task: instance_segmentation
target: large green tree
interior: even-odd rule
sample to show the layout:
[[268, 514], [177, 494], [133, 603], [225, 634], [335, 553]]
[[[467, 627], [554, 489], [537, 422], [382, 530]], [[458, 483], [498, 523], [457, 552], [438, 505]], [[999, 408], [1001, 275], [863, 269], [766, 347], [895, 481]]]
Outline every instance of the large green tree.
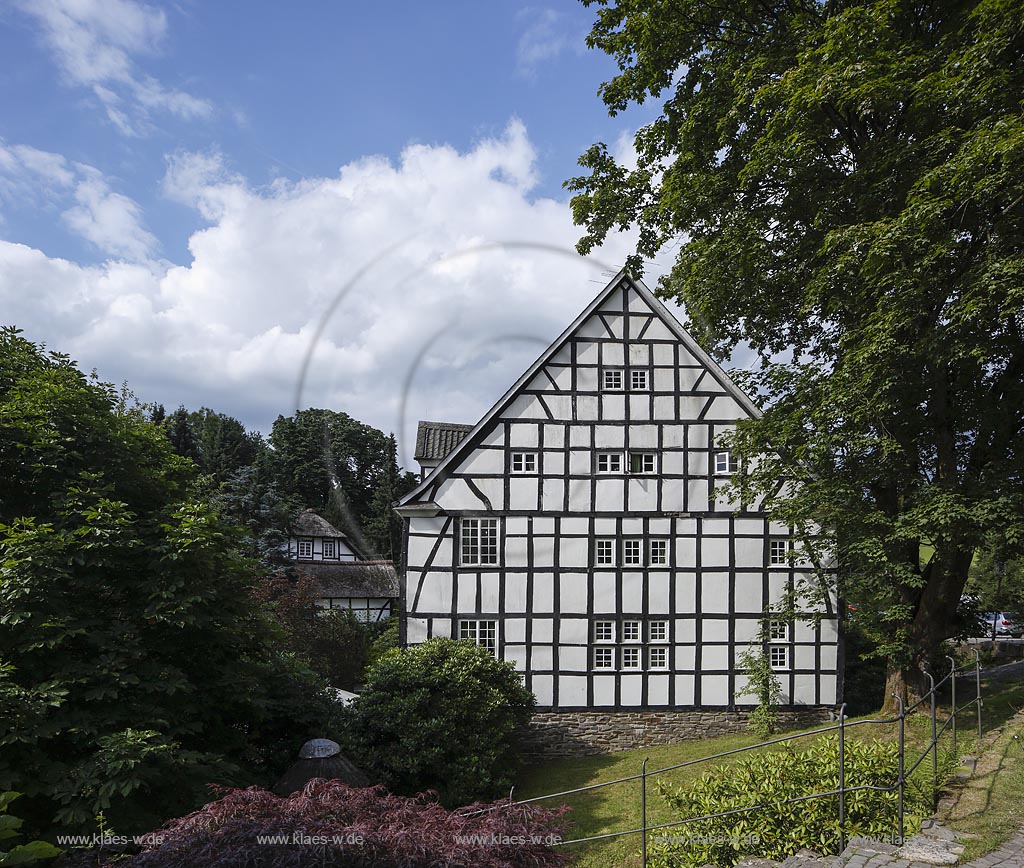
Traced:
[[193, 463], [176, 455], [162, 429], [123, 402], [112, 388], [83, 375], [68, 357], [43, 350], [9, 328], [0, 329], [0, 790], [22, 791], [33, 825], [92, 832], [99, 811], [118, 833], [141, 832], [204, 801], [207, 783], [268, 783], [306, 738], [329, 734], [333, 710], [320, 682], [276, 649], [276, 632], [252, 597], [253, 569], [236, 554], [231, 532], [201, 495]]
[[745, 484], [771, 493], [787, 476], [801, 482], [793, 496], [774, 495], [771, 506], [799, 529], [819, 521], [835, 533], [848, 595], [876, 614], [875, 630], [890, 661], [888, 693], [921, 687], [920, 670], [941, 640], [953, 632], [953, 618], [976, 546], [986, 534], [1017, 540], [1021, 536], [1022, 422], [1024, 418], [1024, 116], [1024, 5], [1013, 0], [617, 0], [583, 0], [599, 10], [587, 43], [615, 57], [620, 71], [599, 90], [612, 115], [649, 98], [660, 102], [660, 114], [635, 134], [636, 163], [619, 163], [604, 144], [593, 145], [580, 160], [588, 173], [569, 181], [575, 219], [587, 229], [578, 249], [588, 253], [611, 231], [634, 226], [640, 233], [632, 270], [670, 244], [679, 244], [672, 270], [659, 279], [658, 292], [687, 306], [697, 338], [721, 359], [745, 341], [761, 361], [745, 383], [767, 409], [763, 419], [739, 427], [735, 447], [746, 456], [769, 455], [751, 470]]

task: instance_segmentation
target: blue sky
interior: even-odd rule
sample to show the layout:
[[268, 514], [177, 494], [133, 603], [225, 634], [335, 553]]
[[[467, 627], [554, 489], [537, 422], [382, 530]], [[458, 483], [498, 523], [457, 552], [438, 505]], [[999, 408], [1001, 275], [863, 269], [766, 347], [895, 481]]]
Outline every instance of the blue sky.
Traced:
[[[0, 5], [0, 273], [0, 319], [72, 355], [110, 381], [127, 380], [142, 400], [228, 411], [263, 431], [277, 414], [294, 410], [297, 371], [317, 329], [323, 326], [301, 402], [342, 409], [385, 430], [410, 429], [417, 415], [472, 422], [599, 289], [606, 268], [573, 258], [576, 236], [562, 184], [587, 146], [602, 139], [629, 160], [629, 136], [654, 114], [647, 106], [611, 119], [595, 92], [616, 71], [612, 58], [587, 50], [583, 41], [595, 13], [568, 0], [528, 6], [510, 2], [421, 4], [137, 2], [133, 0], [9, 0]], [[629, 237], [616, 237], [597, 256], [616, 266], [631, 248]], [[336, 294], [370, 262], [370, 269], [324, 323]], [[565, 256], [528, 248], [500, 249], [506, 240], [562, 247]]]

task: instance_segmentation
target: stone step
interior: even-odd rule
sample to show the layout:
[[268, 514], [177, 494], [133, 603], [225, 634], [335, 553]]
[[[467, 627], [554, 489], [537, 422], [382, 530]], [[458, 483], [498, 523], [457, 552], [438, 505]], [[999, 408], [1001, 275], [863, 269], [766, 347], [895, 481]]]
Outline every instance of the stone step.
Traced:
[[815, 851], [807, 849], [801, 849], [796, 853], [786, 858], [781, 864], [783, 868], [830, 868], [835, 857], [827, 857]]

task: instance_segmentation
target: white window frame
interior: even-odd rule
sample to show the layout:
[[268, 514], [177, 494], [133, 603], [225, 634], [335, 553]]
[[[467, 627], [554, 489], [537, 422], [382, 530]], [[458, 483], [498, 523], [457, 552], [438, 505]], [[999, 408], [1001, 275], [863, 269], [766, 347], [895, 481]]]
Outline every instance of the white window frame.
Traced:
[[[648, 648], [648, 669], [655, 670], [668, 669], [668, 647], [664, 645], [659, 645]], [[655, 662], [659, 660], [660, 658], [660, 662]]]
[[777, 671], [790, 669], [789, 658], [789, 647], [786, 645], [778, 644], [776, 645], [769, 645], [768, 651], [770, 668]]
[[620, 368], [602, 368], [602, 391], [623, 391], [624, 387], [624, 371]]
[[615, 666], [615, 650], [614, 646], [608, 645], [603, 645], [593, 648], [593, 670], [614, 670]]
[[[312, 539], [302, 539], [297, 540], [296, 551], [296, 555], [298, 559], [313, 559], [314, 555], [314, 544]], [[304, 552], [307, 548], [308, 546], [308, 551]]]
[[739, 465], [738, 461], [729, 450], [720, 450], [715, 452], [714, 458], [715, 472], [715, 476], [729, 476], [733, 475], [739, 471]]
[[771, 539], [769, 543], [769, 564], [773, 566], [785, 566], [789, 564], [788, 551], [788, 542], [784, 540]]
[[630, 369], [630, 391], [650, 391], [650, 378], [648, 369]]
[[[629, 451], [629, 473], [633, 475], [650, 475], [655, 473], [657, 464], [655, 452], [647, 451]], [[640, 469], [634, 469], [634, 459], [639, 459]]]
[[464, 566], [495, 566], [499, 564], [500, 531], [497, 518], [463, 518], [460, 523], [460, 564]]
[[335, 540], [331, 539], [324, 539], [322, 543], [322, 557], [325, 559], [336, 559], [338, 556], [338, 548]]
[[774, 642], [788, 642], [790, 637], [789, 624], [787, 621], [774, 620], [769, 621], [769, 641]]
[[622, 643], [640, 644], [642, 641], [642, 624], [640, 620], [628, 619], [622, 621]]
[[653, 620], [648, 623], [648, 641], [652, 643], [667, 643], [669, 640], [669, 628], [667, 620]]
[[623, 465], [623, 456], [621, 452], [609, 452], [605, 451], [596, 453], [596, 472], [602, 474], [621, 474]]
[[[615, 620], [598, 619], [594, 621], [593, 630], [593, 640], [595, 644], [614, 644], [616, 640]], [[607, 631], [607, 636], [601, 635]]]
[[650, 566], [668, 565], [668, 540], [650, 540], [648, 548], [649, 550], [648, 562]]
[[598, 538], [595, 542], [595, 566], [615, 566], [615, 540], [612, 538]]
[[497, 621], [489, 619], [459, 619], [459, 639], [470, 641], [479, 646], [485, 648], [497, 657]]
[[641, 670], [643, 666], [643, 648], [639, 645], [632, 645], [620, 648], [620, 668], [623, 670]]
[[511, 454], [510, 471], [515, 474], [533, 474], [537, 472], [537, 453], [532, 451], [516, 451]]
[[624, 539], [622, 542], [622, 566], [643, 566], [643, 545], [641, 539]]

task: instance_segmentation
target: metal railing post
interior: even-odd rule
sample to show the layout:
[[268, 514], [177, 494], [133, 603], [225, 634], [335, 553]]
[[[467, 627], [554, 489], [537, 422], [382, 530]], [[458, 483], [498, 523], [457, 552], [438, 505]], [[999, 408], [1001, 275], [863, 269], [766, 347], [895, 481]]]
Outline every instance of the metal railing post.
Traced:
[[957, 667], [955, 659], [950, 656], [947, 657], [951, 664], [950, 685], [951, 683], [951, 700], [952, 710], [951, 714], [952, 720], [952, 738], [954, 755], [956, 755], [957, 749], [957, 708], [956, 677]]
[[899, 727], [898, 733], [898, 836], [901, 847], [904, 839], [904, 795], [905, 783], [904, 779], [905, 771], [905, 715], [903, 699], [895, 692], [893, 695], [897, 702]]
[[839, 712], [839, 829], [839, 852], [842, 853], [845, 849], [846, 842], [845, 837], [845, 729], [846, 703], [842, 703]]
[[641, 832], [642, 836], [641, 857], [641, 864], [642, 868], [646, 868], [647, 864], [647, 820], [646, 797], [646, 770], [649, 757], [645, 758], [642, 763], [641, 778]]
[[980, 654], [977, 648], [973, 649], [975, 656], [975, 670], [976, 692], [977, 714], [977, 728], [979, 742], [982, 738], [982, 704], [981, 683], [980, 660]]
[[937, 745], [936, 722], [937, 707], [935, 683], [933, 678], [929, 672], [924, 671], [924, 675], [929, 679], [930, 687], [931, 739], [932, 765], [932, 773], [933, 807], [938, 788], [937, 785]]

